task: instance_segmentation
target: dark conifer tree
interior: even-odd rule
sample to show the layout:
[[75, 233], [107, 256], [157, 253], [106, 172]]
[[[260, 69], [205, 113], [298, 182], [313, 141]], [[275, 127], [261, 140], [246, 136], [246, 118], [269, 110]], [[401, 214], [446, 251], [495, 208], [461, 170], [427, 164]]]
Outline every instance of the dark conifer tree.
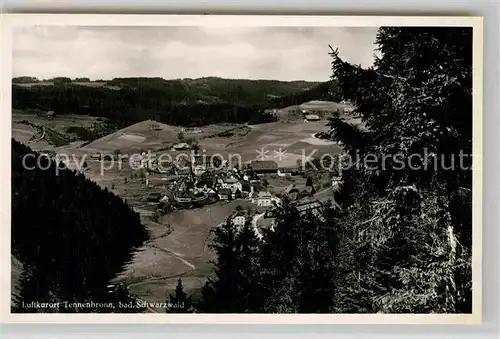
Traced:
[[251, 224], [251, 218], [248, 216], [247, 221], [241, 229], [237, 229], [229, 218], [226, 222], [213, 230], [214, 238], [211, 246], [215, 250], [216, 258], [214, 261], [215, 267], [215, 277], [208, 280], [202, 291], [202, 297], [198, 307], [199, 311], [207, 313], [239, 313], [256, 311], [258, 307], [256, 276], [258, 261], [258, 252], [259, 246], [253, 226]]
[[169, 302], [170, 306], [167, 310], [167, 313], [190, 313], [192, 304], [191, 297], [187, 295], [184, 291], [181, 278], [179, 278], [177, 282], [177, 287], [176, 285], [175, 293], [169, 295]]
[[199, 306], [203, 308], [199, 310], [204, 313], [230, 313], [237, 312], [238, 302], [237, 298], [238, 252], [236, 241], [236, 230], [231, 220], [228, 220], [211, 231], [213, 238], [210, 248], [215, 252], [216, 257], [213, 262], [215, 269], [214, 268], [215, 277], [208, 281], [204, 288], [204, 294], [203, 299]]

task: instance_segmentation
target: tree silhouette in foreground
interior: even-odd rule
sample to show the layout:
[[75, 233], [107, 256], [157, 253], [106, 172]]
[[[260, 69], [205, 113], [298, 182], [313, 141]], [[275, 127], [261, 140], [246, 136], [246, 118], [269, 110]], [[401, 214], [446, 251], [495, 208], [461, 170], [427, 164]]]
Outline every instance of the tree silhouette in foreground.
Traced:
[[[252, 254], [252, 270], [240, 263], [239, 237], [228, 223], [217, 229], [214, 241], [216, 275], [209, 280], [202, 291], [202, 312], [329, 313], [470, 313], [472, 309], [471, 255], [472, 251], [472, 187], [471, 156], [463, 158], [461, 167], [449, 168], [452, 159], [462, 153], [470, 156], [472, 149], [472, 28], [408, 27], [382, 28], [378, 31], [376, 40], [382, 56], [367, 70], [343, 61], [336, 50], [331, 52], [333, 75], [344, 99], [353, 102], [366, 128], [355, 127], [338, 114], [333, 115], [329, 123], [332, 138], [342, 143], [344, 152], [353, 159], [377, 159], [377, 164], [360, 162], [342, 171], [342, 181], [333, 207], [327, 203], [317, 211], [298, 211], [293, 203], [286, 199], [273, 213], [275, 220], [273, 229], [264, 231], [263, 239]], [[449, 167], [435, 166], [433, 161], [443, 161]]]

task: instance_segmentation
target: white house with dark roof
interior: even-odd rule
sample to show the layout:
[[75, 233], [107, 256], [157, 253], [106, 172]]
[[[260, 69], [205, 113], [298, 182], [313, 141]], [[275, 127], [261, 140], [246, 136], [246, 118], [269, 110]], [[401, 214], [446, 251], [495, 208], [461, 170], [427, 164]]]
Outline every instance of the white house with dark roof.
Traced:
[[253, 196], [252, 199], [252, 203], [256, 204], [257, 206], [264, 207], [269, 207], [273, 205], [273, 203], [280, 203], [281, 201], [279, 198], [275, 197], [270, 193], [266, 191], [262, 191]]

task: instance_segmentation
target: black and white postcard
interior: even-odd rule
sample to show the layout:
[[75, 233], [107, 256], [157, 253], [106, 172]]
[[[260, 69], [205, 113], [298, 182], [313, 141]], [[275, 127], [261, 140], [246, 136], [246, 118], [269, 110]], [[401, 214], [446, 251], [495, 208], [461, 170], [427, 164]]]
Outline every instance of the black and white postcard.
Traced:
[[175, 323], [475, 323], [481, 322], [481, 182], [482, 18], [470, 17], [201, 16], [17, 14], [3, 19], [2, 147], [11, 163], [3, 168], [2, 247], [2, 314], [8, 322]]

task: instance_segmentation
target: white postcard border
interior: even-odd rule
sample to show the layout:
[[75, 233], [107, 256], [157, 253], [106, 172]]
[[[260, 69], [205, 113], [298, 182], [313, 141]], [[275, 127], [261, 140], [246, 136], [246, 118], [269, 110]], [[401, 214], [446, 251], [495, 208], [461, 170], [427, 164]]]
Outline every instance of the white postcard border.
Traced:
[[[1, 105], [2, 110], [0, 127], [3, 139], [0, 146], [6, 160], [1, 168], [1, 176], [3, 183], [1, 193], [2, 204], [0, 218], [2, 229], [1, 234], [0, 313], [2, 322], [7, 323], [126, 324], [258, 324], [481, 324], [482, 288], [481, 270], [482, 254], [482, 146], [483, 58], [483, 17], [443, 16], [319, 16], [231, 15], [138, 15], [114, 14], [2, 14], [2, 72]], [[11, 301], [10, 249], [11, 177], [10, 147], [11, 127], [12, 30], [14, 26], [54, 26], [207, 26], [230, 27], [280, 26], [323, 27], [432, 26], [464, 26], [473, 27], [473, 104], [473, 150], [475, 157], [473, 180], [473, 250], [472, 259], [473, 291], [473, 314], [428, 314], [424, 315], [414, 314], [270, 314], [167, 314], [14, 314], [10, 313]]]

